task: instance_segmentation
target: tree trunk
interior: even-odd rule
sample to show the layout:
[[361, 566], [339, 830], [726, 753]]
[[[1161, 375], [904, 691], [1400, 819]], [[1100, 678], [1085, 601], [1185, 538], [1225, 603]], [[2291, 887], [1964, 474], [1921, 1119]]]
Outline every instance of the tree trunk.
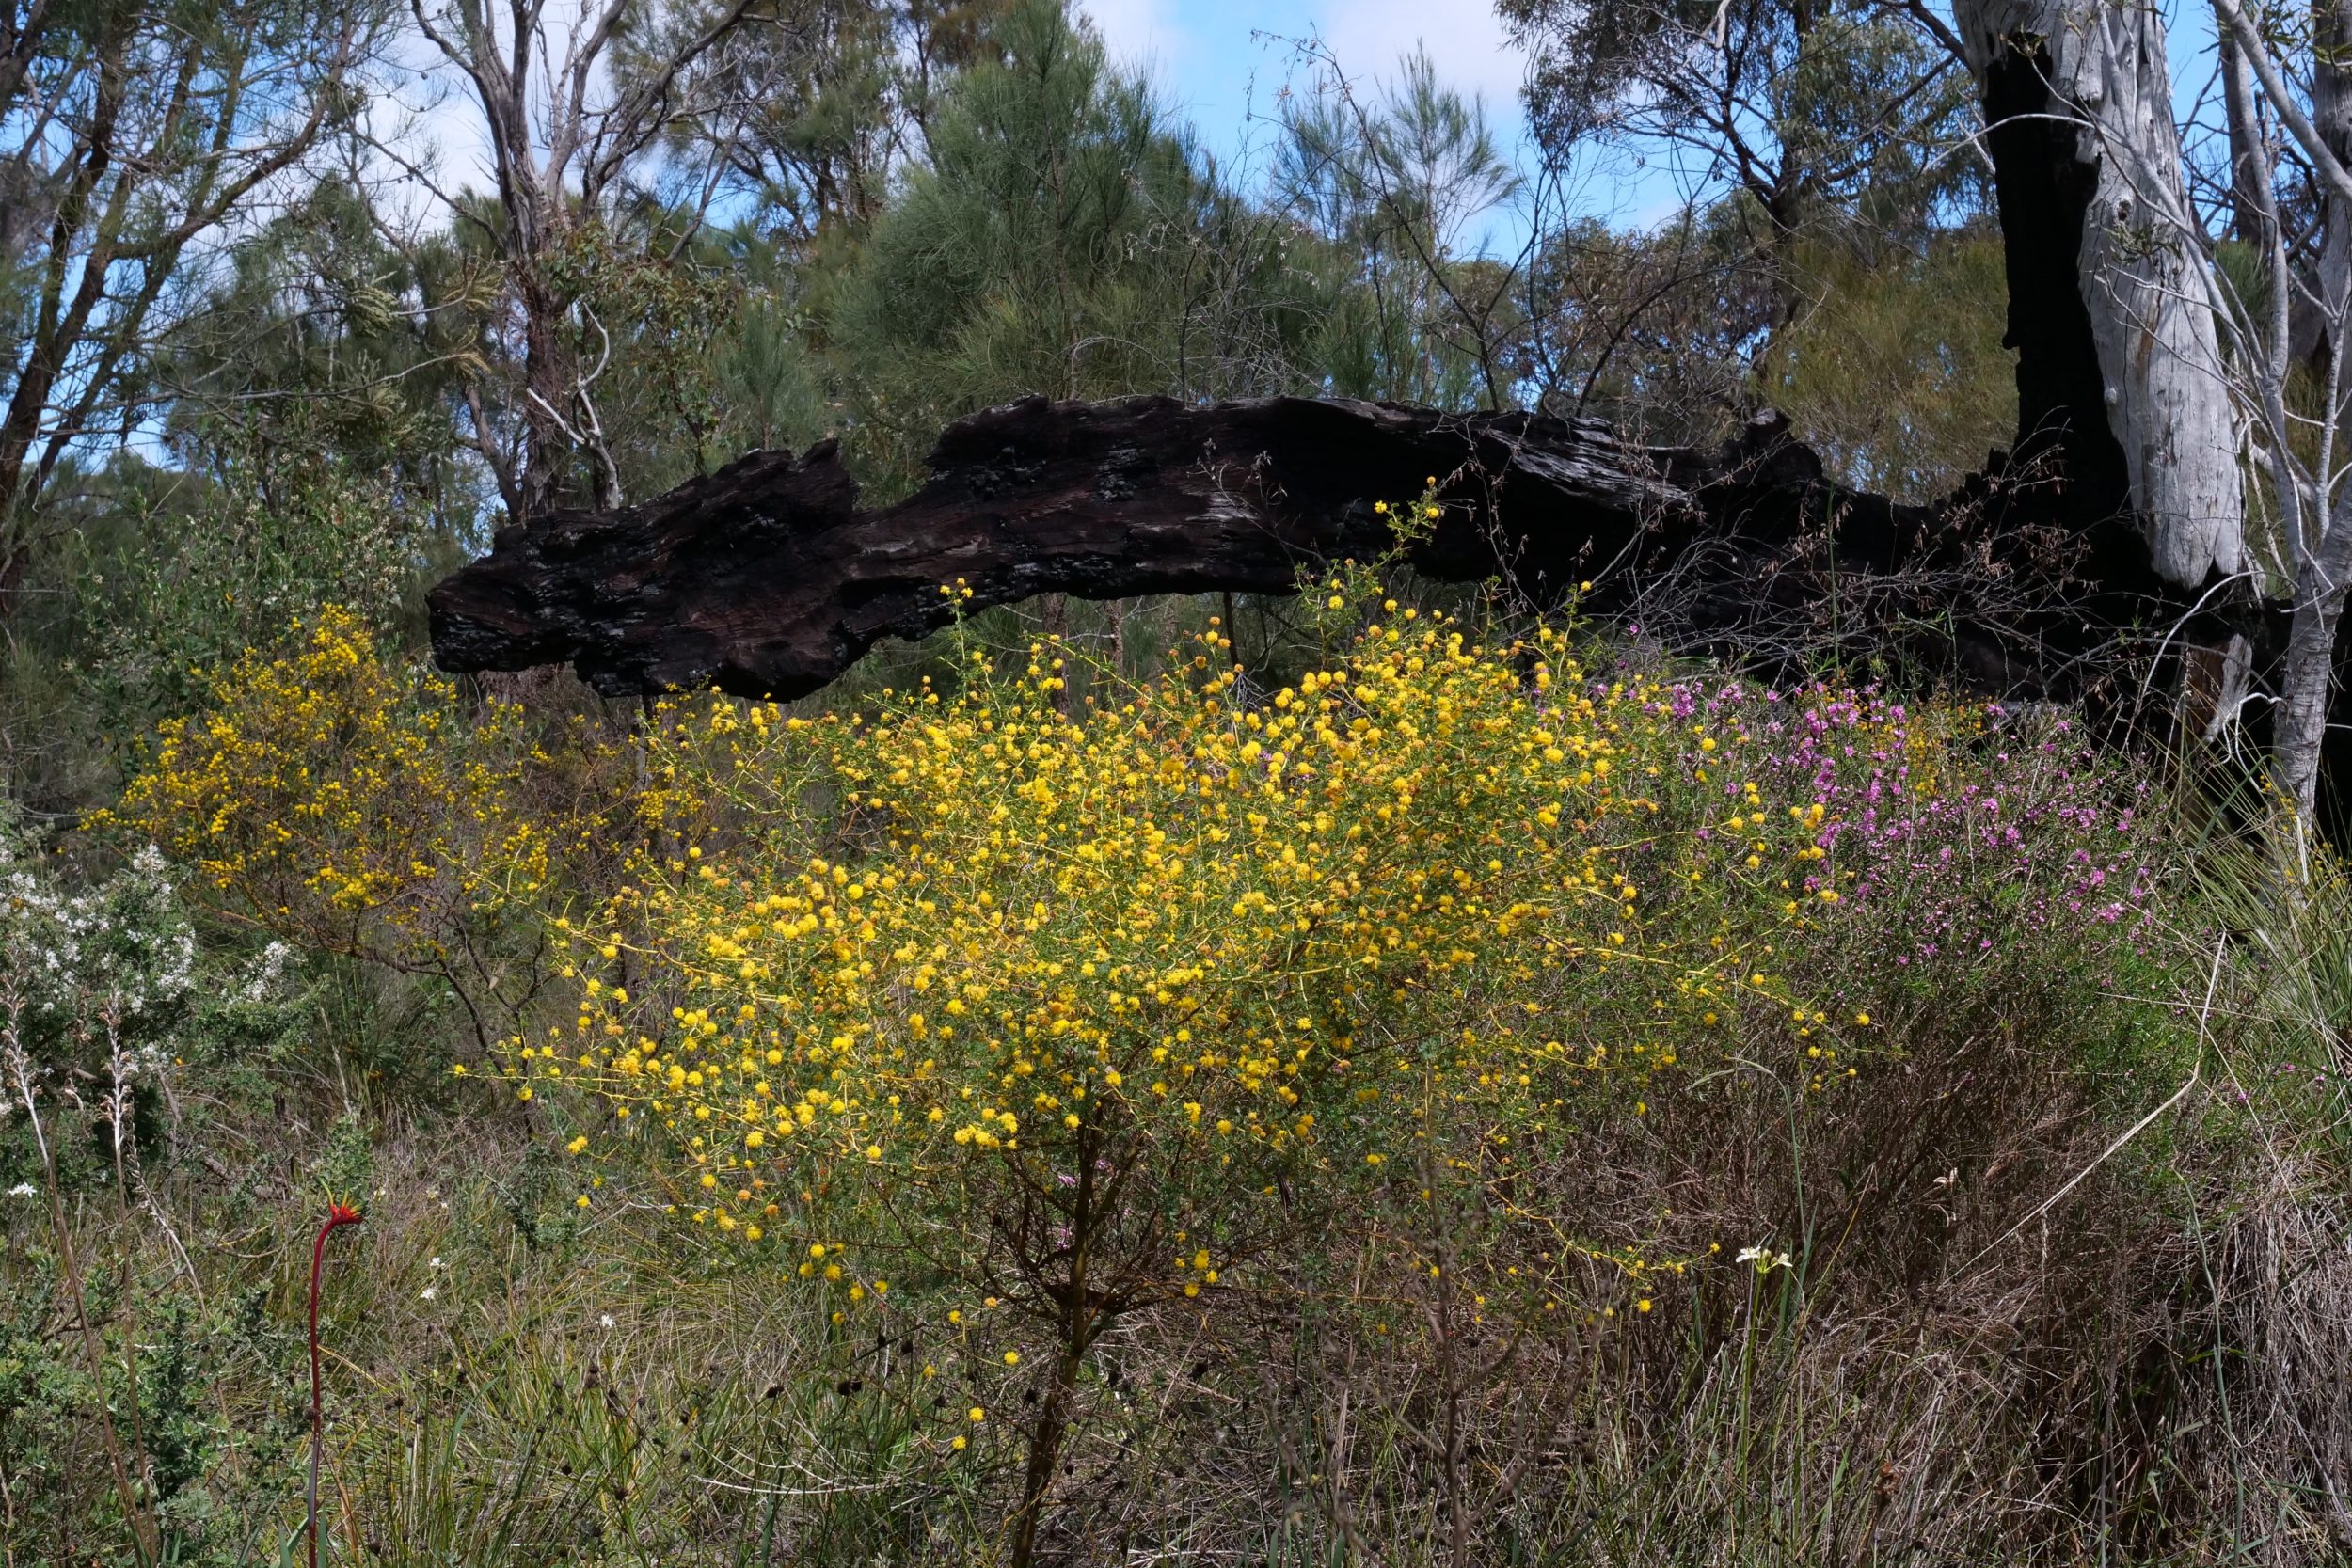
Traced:
[[2228, 24], [2217, 23], [2215, 31], [2220, 35], [2220, 89], [2223, 93], [2223, 116], [2230, 125], [2230, 238], [2258, 247], [2265, 260], [2270, 259], [2273, 200], [2269, 183], [2278, 153], [2263, 125], [2252, 69]]
[[98, 192], [117, 158], [117, 129], [128, 89], [125, 60], [135, 26], [145, 18], [139, 7], [111, 7], [97, 41], [99, 86], [88, 121], [79, 132], [78, 156], [52, 219], [26, 353], [0, 420], [0, 617], [11, 612], [34, 551], [33, 521], [39, 481], [27, 483], [25, 468], [49, 410], [49, 400], [102, 297], [126, 209], [120, 182], [84, 253], [73, 254]]
[[[2057, 442], [2067, 451], [2071, 479], [2091, 481], [2093, 505], [2107, 461], [2090, 433], [2103, 424], [2122, 463], [2126, 500], [2140, 516], [2153, 569], [2166, 581], [2190, 590], [2243, 568], [2243, 505], [2236, 429], [2201, 266], [2184, 237], [2194, 222], [2184, 191], [2161, 19], [2153, 8], [2107, 0], [1955, 0], [1954, 19], [1983, 94], [2010, 268], [2010, 345], [2020, 350], [2020, 448]], [[2079, 300], [2084, 333], [2042, 338], [2031, 315], [2067, 317], [2049, 294], [2070, 288]], [[2061, 242], [2071, 229], [2077, 240], [2070, 257]]]
[[1032, 1568], [1045, 1504], [1070, 1422], [1084, 1350], [1065, 1345], [1057, 1355], [1048, 1387], [1031, 1429], [1021, 1506], [1013, 1519], [1008, 1568]]
[[[2314, 31], [2311, 87], [2312, 122], [2324, 145], [2339, 163], [2352, 168], [2352, 23], [2339, 0], [2322, 0], [2312, 8]], [[2314, 347], [2323, 365], [2344, 330], [2346, 304], [2352, 304], [2352, 204], [2328, 182], [2317, 182], [2323, 203], [2324, 229], [2318, 264], [2318, 290], [2324, 339]]]
[[2232, 238], [2260, 247], [2267, 257], [2270, 239], [2265, 214], [2267, 205], [2263, 187], [2271, 178], [2272, 160], [2258, 119], [2256, 91], [2250, 68], [2236, 44], [2233, 33], [2225, 24], [2218, 26], [2218, 68], [2224, 93], [2224, 106], [2231, 156]]
[[541, 516], [576, 499], [567, 493], [573, 446], [564, 426], [571, 395], [568, 356], [564, 352], [559, 323], [564, 307], [543, 277], [536, 256], [521, 256], [513, 262], [517, 279], [517, 297], [524, 318], [524, 396], [522, 411], [528, 435], [521, 491], [525, 518]]
[[2291, 800], [2300, 821], [2311, 822], [2316, 810], [2323, 750], [2334, 688], [2334, 652], [2345, 597], [2345, 585], [2331, 582], [2316, 562], [2308, 563], [2300, 574], [2280, 674], [2281, 696], [2273, 749], [2276, 787]]
[[1097, 1200], [1096, 1164], [1090, 1140], [1081, 1139], [1079, 1175], [1068, 1217], [1070, 1240], [1061, 1294], [1056, 1360], [1031, 1431], [1021, 1503], [1011, 1523], [1009, 1568], [1033, 1568], [1040, 1528], [1066, 1434], [1071, 1424], [1080, 1369], [1101, 1324], [1096, 1317], [1091, 1275], [1092, 1251], [1104, 1215]]
[[[562, 512], [501, 531], [492, 553], [443, 579], [429, 594], [435, 658], [454, 673], [567, 662], [608, 696], [713, 686], [744, 696], [790, 699], [821, 689], [884, 637], [917, 639], [975, 610], [1057, 592], [1103, 600], [1165, 594], [1289, 594], [1317, 562], [1378, 561], [1399, 547], [1375, 499], [1415, 495], [1435, 473], [1444, 515], [1397, 562], [1434, 581], [1506, 580], [1517, 602], [1544, 606], [1575, 592], [1587, 614], [1633, 619], [1681, 654], [1723, 656], [1770, 678], [1813, 669], [1824, 654], [1919, 684], [1952, 683], [1995, 697], [2085, 702], [2106, 733], [2135, 722], [2207, 727], [2218, 703], [2256, 683], [2298, 693], [2290, 709], [2255, 709], [2248, 726], [2258, 745], [2301, 735], [2292, 773], [2307, 781], [2323, 752], [2330, 778], [2346, 777], [2348, 723], [2328, 730], [2328, 645], [2341, 603], [2202, 599], [2156, 578], [2129, 515], [2082, 517], [2074, 472], [2001, 464], [1931, 507], [1907, 507], [1829, 484], [1815, 455], [1765, 418], [1721, 451], [1627, 448], [1602, 423], [1297, 399], [1199, 405], [1144, 397], [1099, 404], [1026, 401], [967, 418], [942, 434], [927, 485], [892, 508], [866, 510], [834, 449], [759, 453], [622, 513]], [[2174, 716], [2135, 708], [2133, 693], [2158, 687], [2148, 661], [2185, 655], [2212, 664], [2217, 694]], [[2313, 580], [2352, 582], [2351, 558]], [[941, 595], [961, 578], [973, 597]]]
[[[1700, 633], [1754, 631], [1759, 609], [1798, 621], [1820, 614], [1820, 581], [1787, 560], [1830, 540], [1843, 572], [1934, 570], [1933, 605], [1901, 607], [1915, 629], [1930, 610], [1957, 621], [1967, 642], [1966, 595], [2031, 574], [2034, 544], [1974, 504], [1951, 518], [1835, 487], [1777, 416], [1759, 418], [1725, 450], [1628, 449], [1604, 423], [1521, 415], [1463, 416], [1358, 403], [1280, 398], [1200, 405], [1139, 397], [1099, 404], [1024, 401], [960, 420], [941, 436], [926, 486], [892, 508], [866, 510], [831, 442], [802, 455], [764, 451], [621, 513], [559, 512], [500, 531], [492, 553], [443, 580], [430, 593], [435, 657], [450, 671], [516, 669], [566, 660], [608, 696], [712, 685], [741, 695], [789, 699], [821, 689], [886, 635], [917, 640], [965, 612], [1053, 593], [1100, 599], [1166, 593], [1290, 594], [1319, 562], [1380, 560], [1400, 546], [1377, 502], [1405, 500], [1438, 474], [1443, 515], [1403, 556], [1423, 577], [1462, 583], [1503, 577], [1527, 602], [1556, 601], [1587, 576], [1602, 578], [1596, 607], [1676, 603]], [[1883, 653], [1895, 636], [1856, 621], [1855, 650]], [[1997, 645], [1966, 656], [1995, 671], [2015, 661]], [[972, 596], [943, 597], [959, 581]]]
[[[2296, 553], [2295, 598], [2280, 679], [2280, 709], [2274, 725], [2272, 753], [2275, 783], [2293, 803], [2299, 822], [2313, 821], [2336, 687], [2334, 650], [2347, 587], [2344, 573], [2352, 555], [2352, 509], [2320, 496], [2315, 518], [2292, 520], [2289, 532]], [[2341, 378], [2346, 354], [2347, 311], [2352, 309], [2352, 200], [2323, 180], [2323, 231], [2317, 265], [2318, 313], [2323, 333], [2314, 346], [2320, 378], [2334, 404], [2325, 412], [2338, 440], [2345, 410]], [[2341, 0], [2318, 0], [2312, 7], [2311, 119], [2322, 144], [2339, 165], [2352, 166], [2352, 25]], [[2321, 475], [2323, 486], [2335, 476]]]

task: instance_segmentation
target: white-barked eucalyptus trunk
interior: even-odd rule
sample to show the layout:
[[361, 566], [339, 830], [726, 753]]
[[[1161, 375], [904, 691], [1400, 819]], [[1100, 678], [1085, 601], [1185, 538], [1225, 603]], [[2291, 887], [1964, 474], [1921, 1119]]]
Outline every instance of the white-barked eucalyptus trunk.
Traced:
[[1972, 69], [1981, 80], [2005, 53], [2037, 62], [2050, 92], [2049, 112], [2077, 119], [2076, 157], [2095, 174], [2083, 226], [2077, 276], [2102, 372], [2107, 424], [2127, 463], [2133, 505], [2142, 517], [2154, 568], [2167, 580], [2193, 590], [2244, 567], [2244, 508], [2236, 420], [2215, 328], [2203, 255], [2191, 239], [2161, 20], [2154, 7], [2117, 0], [1954, 0], [1954, 19]]
[[[2253, 414], [2255, 459], [2274, 499], [2291, 586], [2290, 619], [2272, 746], [2274, 783], [2307, 824], [2313, 815], [2325, 739], [2334, 695], [2337, 636], [2352, 578], [2352, 488], [2344, 458], [2346, 322], [2352, 296], [2352, 24], [2343, 0], [2320, 0], [2312, 7], [2310, 50], [2298, 91], [2275, 40], [2258, 26], [2239, 0], [2215, 0], [2217, 30], [2233, 42], [2224, 84], [2235, 158], [2253, 152], [2263, 165], [2253, 177], [2233, 180], [2254, 211], [2269, 297], [2261, 319], [2239, 304], [2229, 310], [2242, 345], [2232, 359], [2245, 404]], [[2276, 154], [2256, 124], [2252, 101], [2257, 89], [2275, 124], [2298, 146], [2315, 179], [2323, 225], [2310, 272], [2291, 267], [2275, 197]], [[2289, 376], [2300, 368], [2313, 372], [2323, 390], [2316, 409], [2305, 409], [2288, 396]], [[2316, 332], [2290, 332], [2290, 305], [2299, 307]]]

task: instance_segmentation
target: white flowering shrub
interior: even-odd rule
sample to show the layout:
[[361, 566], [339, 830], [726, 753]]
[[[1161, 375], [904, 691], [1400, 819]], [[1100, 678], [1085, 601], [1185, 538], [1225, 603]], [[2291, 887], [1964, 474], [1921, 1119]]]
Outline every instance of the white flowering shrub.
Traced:
[[55, 873], [9, 801], [0, 796], [0, 1185], [20, 1186], [43, 1180], [43, 1162], [29, 1111], [43, 1120], [59, 1182], [135, 1179], [138, 1162], [160, 1151], [163, 1111], [175, 1064], [219, 1057], [286, 1028], [283, 993], [292, 955], [280, 942], [233, 961], [205, 957], [160, 852], [144, 847], [113, 877], [75, 889]]
[[0, 1475], [54, 1477], [55, 1485], [15, 1491], [20, 1519], [90, 1518], [101, 1536], [146, 1544], [139, 1556], [194, 1564], [238, 1560], [207, 1553], [244, 1511], [222, 1491], [238, 1428], [207, 1394], [235, 1367], [290, 1391], [301, 1370], [280, 1344], [254, 1333], [261, 1296], [245, 1308], [203, 1301], [185, 1241], [163, 1183], [150, 1180], [180, 1143], [202, 1139], [203, 1107], [230, 1103], [234, 1078], [265, 1069], [297, 1016], [283, 993], [292, 963], [281, 943], [235, 957], [206, 951], [156, 849], [144, 847], [112, 876], [77, 884], [26, 830], [7, 797], [0, 794], [0, 1233], [23, 1266], [0, 1308]]
[[[159, 851], [144, 848], [119, 873], [88, 890], [70, 891], [47, 869], [12, 807], [0, 800], [0, 1102], [10, 1136], [0, 1156], [9, 1168], [22, 1165], [28, 1108], [51, 1119], [102, 1123], [108, 1132], [98, 1152], [135, 1158], [141, 1091], [169, 1060], [171, 1037], [196, 987], [196, 936], [175, 895]], [[57, 1155], [65, 1164], [75, 1140], [60, 1139]], [[8, 1168], [9, 1178], [38, 1179], [39, 1171]]]

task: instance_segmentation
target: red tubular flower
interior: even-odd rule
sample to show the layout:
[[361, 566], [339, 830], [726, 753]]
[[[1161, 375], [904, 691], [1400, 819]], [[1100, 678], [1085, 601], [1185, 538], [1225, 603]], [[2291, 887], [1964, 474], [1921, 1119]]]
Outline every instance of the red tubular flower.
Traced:
[[310, 1284], [309, 1313], [309, 1345], [310, 1363], [310, 1411], [312, 1431], [306, 1499], [309, 1568], [317, 1568], [318, 1553], [317, 1501], [323, 1443], [323, 1418], [319, 1312], [324, 1253], [329, 1236], [340, 1227], [360, 1224], [363, 1216], [356, 1207], [331, 1200], [326, 1220], [315, 1236]]

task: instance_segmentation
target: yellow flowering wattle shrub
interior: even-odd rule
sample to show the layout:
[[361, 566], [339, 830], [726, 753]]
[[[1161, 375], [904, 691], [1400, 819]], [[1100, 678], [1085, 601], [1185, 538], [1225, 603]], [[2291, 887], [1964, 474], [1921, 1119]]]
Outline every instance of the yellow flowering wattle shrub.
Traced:
[[[1529, 1319], [1558, 1308], [1589, 1253], [1511, 1191], [1554, 1142], [1596, 1115], [1636, 1111], [1657, 1079], [1687, 1069], [1740, 998], [1788, 1007], [1741, 863], [1707, 837], [1703, 744], [1646, 683], [1592, 680], [1555, 631], [1491, 642], [1408, 613], [1328, 668], [1253, 702], [1207, 654], [1119, 705], [1067, 715], [1057, 651], [1041, 644], [1018, 676], [1000, 677], [978, 654], [961, 690], [886, 693], [873, 712], [806, 719], [722, 700], [668, 704], [643, 746], [659, 840], [605, 906], [565, 919], [579, 1011], [514, 1046], [522, 1092], [567, 1089], [602, 1110], [572, 1143], [656, 1174], [660, 1200], [833, 1296], [841, 1312], [1006, 1305], [1044, 1329], [1065, 1391], [1090, 1342], [1123, 1312], [1250, 1287], [1253, 1262], [1334, 1227], [1360, 1235], [1375, 1210], [1479, 1203], [1531, 1241], [1522, 1253], [1452, 1265], [1470, 1269], [1486, 1309]], [[1757, 833], [1807, 832], [1804, 815]]]
[[303, 631], [299, 648], [281, 658], [250, 652], [214, 678], [206, 713], [164, 723], [153, 758], [103, 822], [154, 845], [191, 873], [191, 889], [215, 913], [310, 947], [450, 978], [482, 1026], [501, 998], [528, 985], [511, 978], [513, 948], [538, 945], [548, 902], [579, 879], [582, 864], [609, 855], [606, 823], [617, 802], [612, 780], [599, 775], [612, 750], [592, 741], [549, 749], [516, 705], [491, 700], [468, 712], [450, 681], [382, 656], [367, 625], [347, 611], [329, 608]]
[[1590, 1336], [1662, 1347], [1745, 1311], [1767, 1273], [1825, 1288], [1828, 1269], [1934, 1278], [1953, 1230], [1920, 1231], [1910, 1200], [1867, 1201], [1872, 1183], [1960, 1178], [1977, 1126], [2013, 1127], [2081, 1096], [2074, 1063], [2135, 1103], [2142, 1079], [2176, 1082], [2160, 1004], [2165, 919], [2148, 782], [2044, 714], [1642, 668], [1545, 626], [1488, 631], [1396, 608], [1345, 641], [1367, 583], [1343, 578], [1306, 611], [1335, 655], [1279, 690], [1252, 685], [1214, 629], [1156, 682], [1093, 671], [1091, 700], [1065, 684], [1078, 653], [1048, 641], [1001, 668], [961, 628], [951, 672], [843, 714], [678, 696], [604, 733], [586, 718], [467, 701], [330, 613], [283, 659], [246, 658], [215, 678], [207, 714], [171, 726], [113, 819], [183, 864], [189, 897], [292, 942], [437, 975], [462, 1000], [494, 1079], [576, 1162], [564, 1199], [588, 1232], [620, 1222], [707, 1239], [714, 1266], [753, 1271], [836, 1326], [822, 1352], [885, 1384], [917, 1449], [1025, 1466], [1010, 1506], [1015, 1560], [1031, 1546], [1071, 1420], [1122, 1406], [1084, 1374], [1104, 1334], [1291, 1331], [1393, 1357], [1416, 1388], [1484, 1340], [1581, 1365]]
[[[1070, 719], [1056, 708], [1054, 673], [886, 698], [879, 713], [807, 720], [723, 701], [683, 712], [646, 744], [675, 852], [643, 861], [610, 906], [568, 930], [580, 982], [579, 1018], [518, 1057], [610, 1102], [617, 1130], [675, 1134], [691, 1196], [758, 1180], [755, 1196], [710, 1199], [707, 1217], [753, 1243], [784, 1229], [796, 1244], [824, 1231], [799, 1214], [779, 1227], [770, 1190], [829, 1183], [843, 1164], [882, 1181], [999, 1169], [1041, 1190], [1080, 1187], [1104, 1149], [1129, 1143], [1221, 1192], [1236, 1164], [1259, 1175], [1421, 1159], [1433, 1129], [1497, 1165], [1593, 1095], [1638, 1091], [1740, 988], [1778, 990], [1751, 972], [1761, 932], [1731, 928], [1719, 854], [1691, 839], [1690, 791], [1666, 776], [1683, 744], [1633, 685], [1593, 689], [1549, 631], [1529, 645], [1480, 647], [1443, 625], [1376, 635], [1360, 655], [1246, 710], [1232, 700], [1232, 676], [1163, 682], [1120, 707]], [[1152, 1248], [1136, 1296], [1198, 1283]]]

